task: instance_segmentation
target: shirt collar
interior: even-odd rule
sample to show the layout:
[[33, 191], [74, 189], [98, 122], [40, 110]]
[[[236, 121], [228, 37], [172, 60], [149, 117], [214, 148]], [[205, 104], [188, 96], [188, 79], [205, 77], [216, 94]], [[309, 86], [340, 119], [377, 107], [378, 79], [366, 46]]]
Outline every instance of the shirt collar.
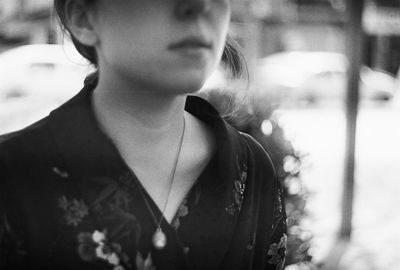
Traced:
[[[101, 131], [94, 114], [91, 102], [91, 96], [95, 86], [87, 83], [84, 88], [74, 97], [62, 106], [51, 113], [49, 119], [50, 128], [65, 164], [72, 177], [78, 181], [77, 185], [85, 201], [90, 204], [97, 195], [96, 188], [91, 181], [84, 181], [94, 178], [108, 178], [112, 179], [126, 173], [129, 169], [111, 140]], [[215, 177], [204, 178], [202, 184], [207, 187], [202, 194], [203, 202], [199, 204], [199, 211], [207, 214], [207, 219], [211, 221], [205, 224], [202, 216], [193, 215], [191, 220], [197, 224], [203, 222], [203, 230], [210, 239], [216, 239], [209, 251], [209, 255], [216, 267], [220, 264], [229, 247], [230, 240], [233, 236], [237, 215], [228, 214], [226, 208], [232, 201], [232, 192], [236, 180], [239, 176], [237, 169], [237, 162], [243, 148], [238, 141], [237, 131], [230, 127], [220, 116], [216, 109], [206, 101], [199, 97], [188, 95], [184, 109], [209, 125], [214, 132], [216, 139], [216, 150], [213, 159], [216, 163]], [[221, 231], [215, 229], [214, 224], [232, 224]], [[166, 232], [170, 235], [176, 235], [168, 225], [164, 224]], [[179, 239], [174, 239], [173, 243], [178, 245]], [[180, 258], [185, 257], [181, 251]], [[100, 219], [96, 215], [97, 223]]]
[[[126, 171], [127, 167], [114, 144], [100, 128], [94, 114], [91, 96], [96, 84], [94, 82], [85, 84], [84, 88], [74, 97], [66, 103], [51, 113], [49, 120], [51, 131], [61, 154], [64, 159], [68, 170], [74, 175], [80, 178], [105, 176], [112, 177]], [[236, 164], [236, 158], [238, 154], [237, 143], [232, 135], [235, 131], [223, 120], [215, 108], [202, 98], [195, 96], [188, 96], [186, 101], [185, 110], [206, 123], [211, 127], [215, 135], [217, 148], [215, 153], [218, 163], [218, 173], [222, 175], [218, 178], [223, 179], [234, 177], [236, 175], [226, 175], [231, 173], [232, 164]], [[221, 182], [213, 183], [215, 192], [219, 192], [222, 189], [226, 188], [225, 183]]]

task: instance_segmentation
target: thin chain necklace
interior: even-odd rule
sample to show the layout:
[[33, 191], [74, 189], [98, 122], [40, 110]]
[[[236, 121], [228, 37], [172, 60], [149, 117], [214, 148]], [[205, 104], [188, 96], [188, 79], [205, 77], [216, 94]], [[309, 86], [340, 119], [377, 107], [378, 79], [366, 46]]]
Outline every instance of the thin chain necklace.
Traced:
[[162, 213], [159, 219], [157, 219], [147, 199], [141, 190], [141, 192], [147, 207], [152, 216], [153, 219], [157, 227], [152, 237], [152, 243], [155, 248], [159, 250], [164, 249], [167, 243], [167, 238], [165, 234], [162, 230], [161, 225], [169, 199], [172, 188], [177, 167], [183, 142], [184, 134], [185, 134], [186, 124], [185, 117], [183, 117], [183, 128], [180, 140], [177, 154], [175, 160], [171, 175], [170, 182], [169, 186], [166, 200], [163, 207]]

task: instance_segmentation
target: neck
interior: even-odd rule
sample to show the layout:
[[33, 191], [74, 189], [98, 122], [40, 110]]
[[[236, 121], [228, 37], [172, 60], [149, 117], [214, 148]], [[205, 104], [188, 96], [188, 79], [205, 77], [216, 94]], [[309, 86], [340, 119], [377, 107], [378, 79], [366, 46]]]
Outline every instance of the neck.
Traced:
[[170, 139], [175, 138], [182, 129], [182, 121], [184, 113], [184, 108], [186, 99], [186, 95], [169, 95], [148, 89], [131, 87], [125, 87], [122, 85], [109, 85], [100, 79], [93, 96], [93, 100], [94, 110], [101, 127], [109, 136], [114, 137], [129, 136], [130, 140], [134, 141], [138, 144], [146, 144], [157, 142], [166, 142]]

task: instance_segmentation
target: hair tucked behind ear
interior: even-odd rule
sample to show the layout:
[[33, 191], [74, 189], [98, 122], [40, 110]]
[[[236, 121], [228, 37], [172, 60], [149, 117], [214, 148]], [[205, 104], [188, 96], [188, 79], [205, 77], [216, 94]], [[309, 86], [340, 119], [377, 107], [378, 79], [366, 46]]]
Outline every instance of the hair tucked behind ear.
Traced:
[[[89, 61], [91, 62], [96, 68], [98, 63], [97, 60], [97, 55], [94, 47], [84, 45], [77, 40], [72, 34], [69, 27], [67, 17], [66, 19], [65, 9], [66, 1], [68, 0], [54, 0], [54, 6], [58, 16], [62, 29], [70, 36], [71, 40], [79, 53]], [[77, 0], [75, 1], [80, 1], [85, 4], [89, 5], [93, 4], [96, 0]]]

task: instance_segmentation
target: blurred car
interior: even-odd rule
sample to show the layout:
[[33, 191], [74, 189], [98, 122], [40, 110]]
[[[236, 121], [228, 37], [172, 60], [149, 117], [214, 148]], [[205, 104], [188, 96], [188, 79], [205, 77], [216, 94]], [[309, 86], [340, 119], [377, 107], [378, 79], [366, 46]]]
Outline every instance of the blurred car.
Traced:
[[72, 46], [66, 45], [34, 44], [36, 45], [26, 45], [8, 50], [0, 54], [0, 133], [11, 131], [22, 127], [46, 115], [50, 111], [64, 102], [74, 95], [82, 88], [84, 79], [91, 69], [88, 63]]
[[[328, 100], [344, 98], [347, 84], [347, 71], [349, 64], [346, 58], [343, 54], [331, 52], [284, 52], [271, 55], [267, 57], [260, 59], [255, 70], [254, 80], [257, 91], [261, 92], [265, 92], [278, 99], [287, 98], [295, 100], [304, 100], [312, 102], [322, 100]], [[391, 100], [394, 95], [396, 86], [396, 78], [387, 72], [372, 69], [363, 65], [360, 71], [360, 96], [363, 98], [382, 101]]]
[[82, 87], [84, 77], [89, 71], [88, 63], [79, 54], [72, 46], [55, 45], [45, 44], [35, 44], [22, 46], [4, 52], [0, 54], [0, 100], [4, 101], [5, 99], [26, 97], [33, 98], [53, 98], [61, 100], [71, 96], [75, 93]]

